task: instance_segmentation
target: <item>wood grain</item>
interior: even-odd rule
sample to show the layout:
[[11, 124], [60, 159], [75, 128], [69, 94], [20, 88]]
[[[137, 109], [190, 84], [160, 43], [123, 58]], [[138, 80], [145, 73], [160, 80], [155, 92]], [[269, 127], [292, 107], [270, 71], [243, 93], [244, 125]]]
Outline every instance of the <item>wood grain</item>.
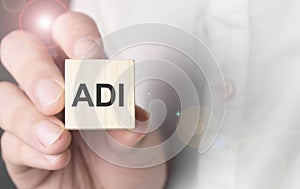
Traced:
[[[100, 129], [135, 129], [135, 121], [134, 78], [134, 60], [120, 60], [90, 59], [86, 60], [72, 59], [67, 59], [65, 62], [65, 119], [65, 128], [73, 130]], [[110, 106], [97, 106], [97, 94], [97, 84], [109, 84], [113, 86], [115, 91], [115, 102]], [[72, 106], [79, 88], [80, 84], [85, 85], [92, 100], [92, 106], [86, 101], [77, 101], [76, 106]], [[101, 102], [108, 102], [111, 98], [111, 91], [104, 87], [101, 91]], [[124, 90], [123, 106], [120, 106], [120, 92], [119, 87], [122, 83], [124, 87]], [[83, 91], [80, 96], [82, 98], [86, 97], [86, 95]]]

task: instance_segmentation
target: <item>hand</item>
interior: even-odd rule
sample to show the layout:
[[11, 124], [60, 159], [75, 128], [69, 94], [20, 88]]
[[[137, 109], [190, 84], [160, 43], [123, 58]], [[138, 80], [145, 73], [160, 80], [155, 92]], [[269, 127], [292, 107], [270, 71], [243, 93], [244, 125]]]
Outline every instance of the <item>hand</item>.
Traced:
[[[1, 44], [1, 58], [4, 65], [17, 81], [19, 86], [5, 82], [0, 83], [0, 125], [4, 132], [1, 142], [3, 157], [10, 175], [17, 187], [22, 189], [37, 188], [70, 188], [98, 189], [105, 188], [110, 189], [163, 188], [167, 176], [165, 163], [154, 167], [141, 169], [131, 169], [114, 165], [102, 159], [89, 149], [77, 131], [65, 131], [63, 122], [56, 115], [64, 109], [64, 79], [62, 74], [63, 60], [54, 60], [45, 48], [40, 48], [44, 45], [34, 34], [24, 31], [14, 31], [5, 37]], [[90, 46], [101, 38], [96, 25], [90, 18], [82, 14], [70, 12], [61, 15], [56, 19], [52, 29], [52, 36], [67, 58], [82, 58]], [[133, 147], [146, 141], [159, 142], [159, 134], [147, 134], [147, 135], [126, 130], [114, 130], [107, 133], [115, 140], [127, 146]], [[136, 107], [137, 120], [148, 120], [148, 115], [143, 109]], [[103, 55], [103, 51], [99, 50], [94, 55]]]

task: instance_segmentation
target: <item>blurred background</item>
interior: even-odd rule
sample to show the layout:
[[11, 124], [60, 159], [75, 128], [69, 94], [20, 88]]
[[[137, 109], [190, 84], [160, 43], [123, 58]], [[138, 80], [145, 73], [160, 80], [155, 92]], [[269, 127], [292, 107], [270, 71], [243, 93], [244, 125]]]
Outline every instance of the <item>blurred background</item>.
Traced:
[[[0, 36], [1, 40], [8, 33], [14, 29], [17, 29], [18, 23], [18, 10], [7, 10], [6, 3], [10, 1], [7, 0], [1, 0], [0, 13]], [[8, 176], [3, 162], [2, 159], [2, 155], [0, 151], [1, 156], [0, 159], [0, 188], [11, 189], [15, 188]], [[0, 66], [0, 81], [13, 81], [12, 77], [10, 75], [6, 70], [1, 63]], [[0, 135], [2, 135], [3, 131], [1, 129], [0, 131]]]
[[[39, 14], [32, 14], [35, 12], [40, 12], [44, 11], [38, 7], [40, 6], [49, 9], [49, 3], [53, 4], [53, 11], [57, 14], [62, 11], [61, 5], [58, 2], [58, 0], [17, 0], [0, 0], [0, 41], [6, 35], [10, 32], [14, 30], [19, 29], [19, 24], [21, 20], [24, 25], [24, 29], [26, 29], [26, 21], [31, 24], [33, 20], [38, 20]], [[12, 189], [16, 188], [10, 180], [6, 171], [4, 163], [3, 163], [1, 151], [0, 152], [0, 189]], [[15, 82], [11, 76], [3, 66], [1, 62], [0, 67], [0, 81], [6, 81]], [[68, 0], [61, 0], [59, 1], [66, 5], [68, 4]], [[25, 19], [20, 19], [20, 14], [25, 12], [23, 18]], [[3, 132], [0, 128], [0, 137]], [[34, 6], [38, 4], [39, 6]], [[10, 144], [5, 144], [8, 145]]]

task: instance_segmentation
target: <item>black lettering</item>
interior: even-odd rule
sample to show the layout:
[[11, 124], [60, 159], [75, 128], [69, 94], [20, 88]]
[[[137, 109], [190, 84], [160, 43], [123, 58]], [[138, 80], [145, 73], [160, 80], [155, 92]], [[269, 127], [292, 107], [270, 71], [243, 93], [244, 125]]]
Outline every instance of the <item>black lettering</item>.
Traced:
[[[79, 101], [88, 102], [88, 104], [91, 108], [91, 106], [95, 106], [94, 105], [91, 98], [87, 88], [85, 84], [80, 84], [80, 85], [75, 98], [72, 104], [72, 107], [78, 106], [77, 105]], [[84, 97], [81, 97], [82, 92], [84, 93]]]
[[119, 106], [122, 107], [124, 106], [124, 84], [119, 84]]
[[[113, 104], [115, 100], [115, 90], [112, 85], [108, 84], [97, 84], [97, 106], [109, 106]], [[111, 98], [110, 101], [106, 102], [102, 102], [101, 97], [101, 90], [102, 88], [106, 88], [110, 90], [111, 94]]]

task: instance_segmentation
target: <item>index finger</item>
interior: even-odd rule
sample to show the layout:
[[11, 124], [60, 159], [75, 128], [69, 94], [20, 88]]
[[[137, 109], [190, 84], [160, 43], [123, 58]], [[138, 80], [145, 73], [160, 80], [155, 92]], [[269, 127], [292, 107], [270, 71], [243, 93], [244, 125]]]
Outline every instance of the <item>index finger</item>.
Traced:
[[90, 58], [101, 58], [104, 54], [102, 45], [97, 43], [101, 38], [101, 36], [98, 30], [96, 23], [88, 16], [81, 13], [71, 12], [67, 12], [59, 16], [55, 21], [53, 25], [52, 32], [52, 37], [58, 44], [66, 54], [69, 58], [81, 58], [85, 57]]

